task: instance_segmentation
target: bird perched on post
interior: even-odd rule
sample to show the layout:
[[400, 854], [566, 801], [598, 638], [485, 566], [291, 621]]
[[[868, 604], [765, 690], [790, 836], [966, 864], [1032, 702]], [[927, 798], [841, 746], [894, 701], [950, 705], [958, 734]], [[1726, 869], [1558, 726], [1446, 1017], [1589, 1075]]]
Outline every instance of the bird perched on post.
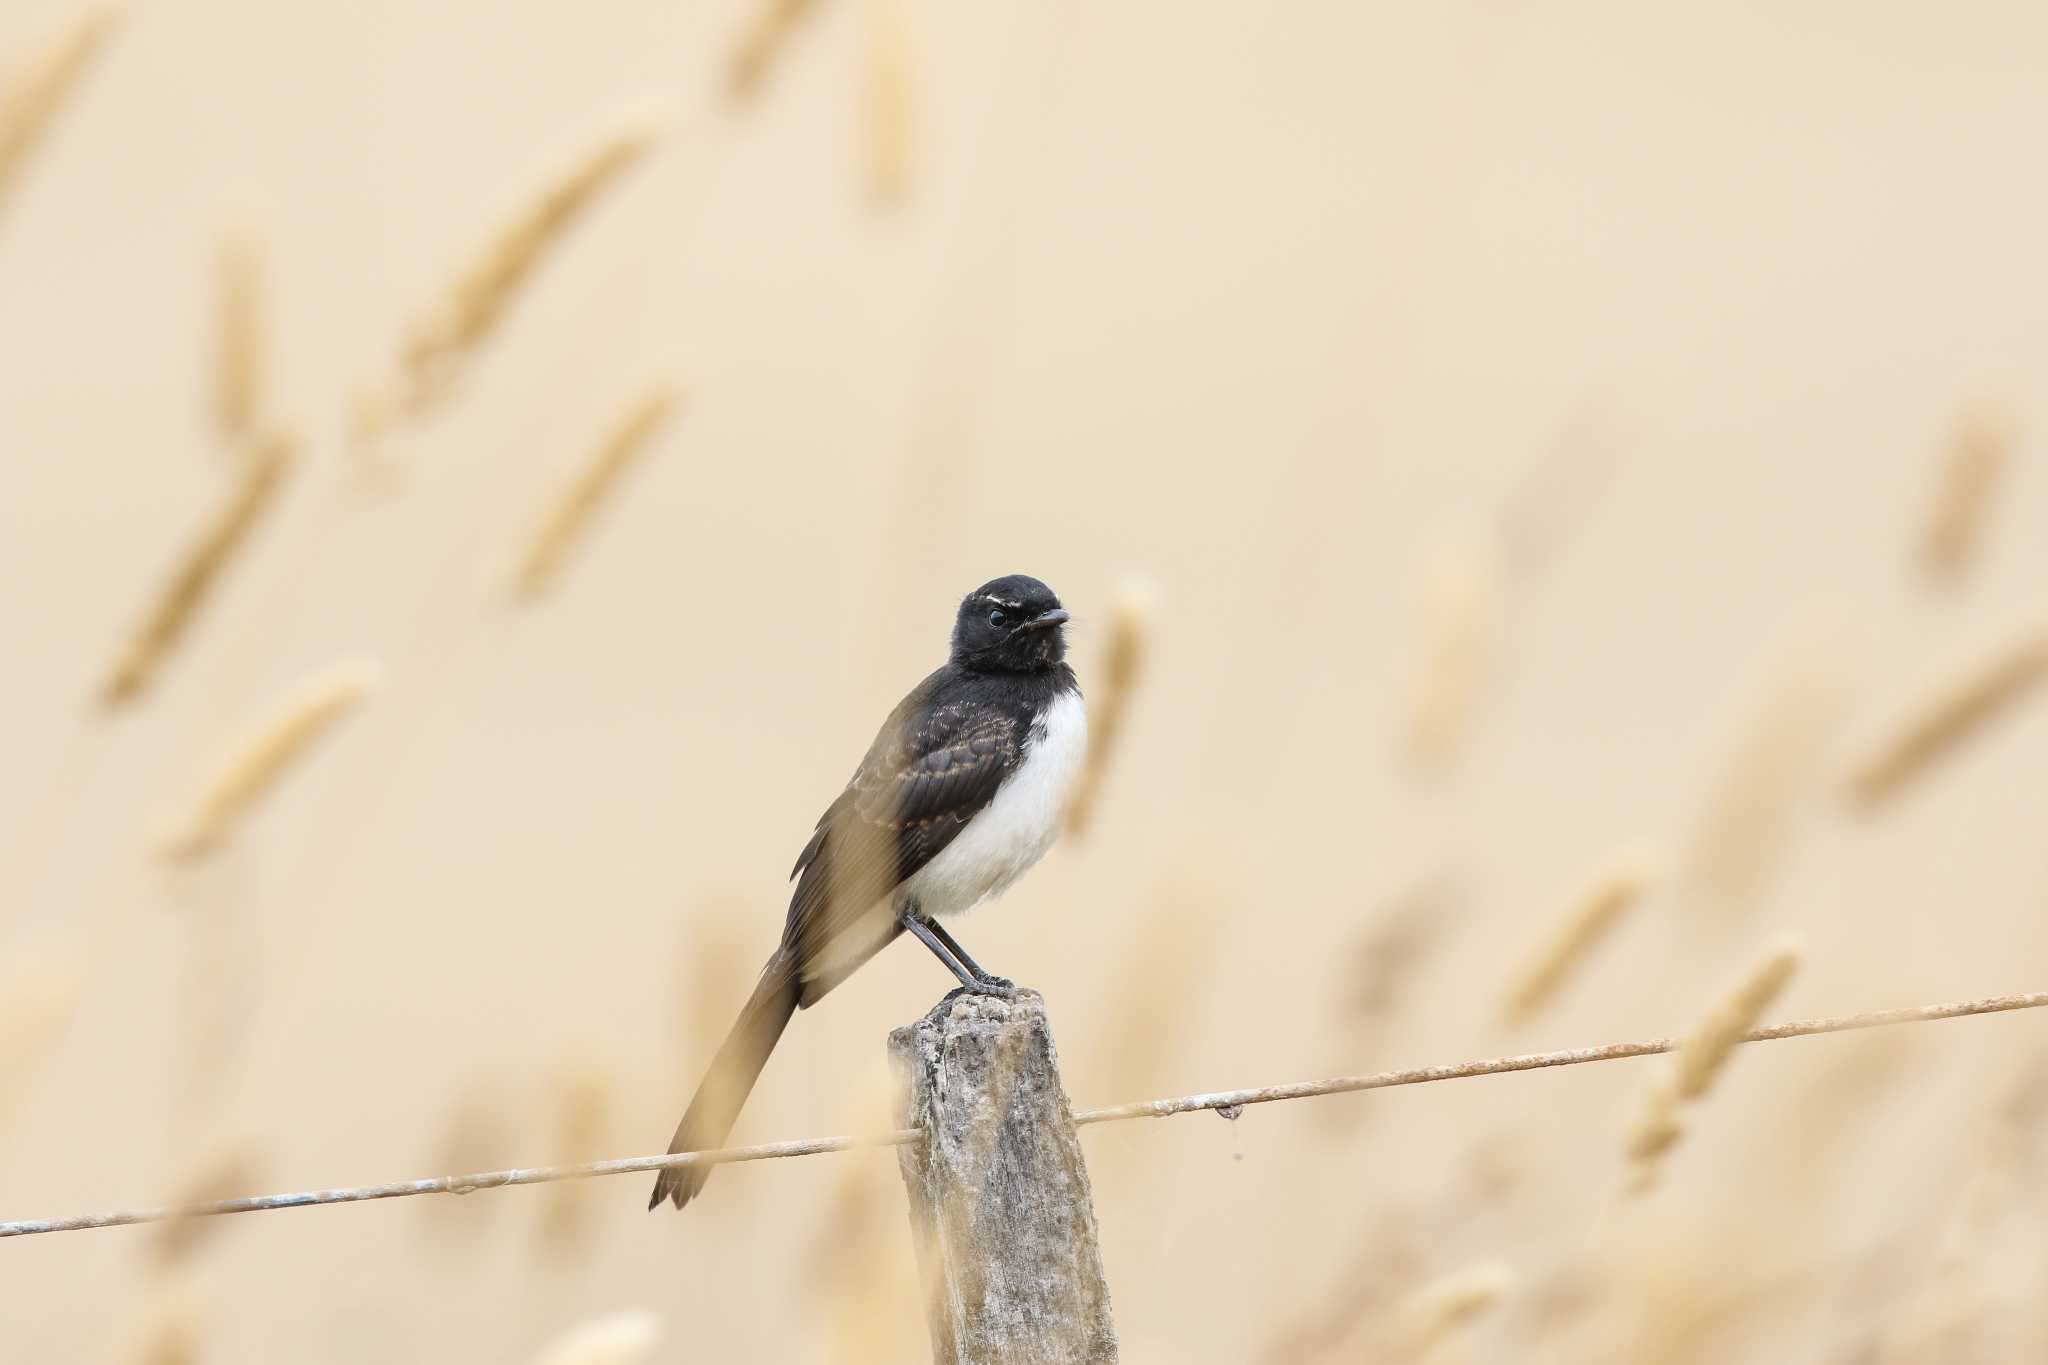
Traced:
[[[983, 970], [938, 921], [1001, 894], [1039, 860], [1059, 834], [1086, 749], [1086, 714], [1076, 678], [1065, 662], [1067, 612], [1044, 582], [1014, 574], [988, 582], [963, 598], [955, 619], [949, 660], [910, 691], [885, 721], [850, 782], [819, 819], [791, 874], [797, 880], [781, 940], [679, 1124], [668, 1151], [701, 1151], [721, 1145], [795, 1010], [811, 1006], [905, 930], [920, 940], [971, 992], [1009, 994], [1012, 984]], [[695, 1165], [661, 1171], [648, 1207], [668, 1198], [680, 1209], [702, 1189], [710, 1167]]]

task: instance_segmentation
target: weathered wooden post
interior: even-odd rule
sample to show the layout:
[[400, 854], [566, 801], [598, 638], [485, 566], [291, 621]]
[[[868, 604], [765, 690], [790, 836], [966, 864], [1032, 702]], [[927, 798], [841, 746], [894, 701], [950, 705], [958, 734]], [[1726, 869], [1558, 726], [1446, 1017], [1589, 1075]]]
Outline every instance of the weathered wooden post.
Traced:
[[954, 993], [918, 1022], [893, 1031], [888, 1049], [901, 1081], [902, 1126], [922, 1129], [923, 1141], [898, 1149], [923, 1279], [936, 1365], [1113, 1365], [1118, 1355], [1085, 1165], [1060, 1076], [1041, 996], [1022, 990], [1012, 999]]

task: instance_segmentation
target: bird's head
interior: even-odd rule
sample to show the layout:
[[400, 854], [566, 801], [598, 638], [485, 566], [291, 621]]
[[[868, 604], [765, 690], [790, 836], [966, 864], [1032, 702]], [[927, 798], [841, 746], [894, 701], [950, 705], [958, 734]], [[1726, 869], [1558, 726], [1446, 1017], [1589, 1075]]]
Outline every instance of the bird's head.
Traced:
[[982, 585], [961, 601], [952, 638], [952, 662], [981, 673], [1032, 673], [1055, 667], [1064, 661], [1066, 649], [1064, 625], [1070, 618], [1054, 593], [1042, 581], [1023, 575], [1010, 575]]

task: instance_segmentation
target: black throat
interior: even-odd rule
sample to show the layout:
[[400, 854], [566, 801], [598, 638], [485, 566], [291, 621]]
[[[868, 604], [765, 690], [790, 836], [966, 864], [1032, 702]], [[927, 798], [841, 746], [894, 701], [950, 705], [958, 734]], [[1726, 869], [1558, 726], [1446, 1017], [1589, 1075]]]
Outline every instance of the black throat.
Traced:
[[1030, 672], [984, 672], [951, 661], [936, 672], [929, 681], [928, 699], [931, 704], [982, 707], [1005, 712], [1021, 722], [1034, 723], [1061, 695], [1080, 693], [1077, 677], [1065, 662]]

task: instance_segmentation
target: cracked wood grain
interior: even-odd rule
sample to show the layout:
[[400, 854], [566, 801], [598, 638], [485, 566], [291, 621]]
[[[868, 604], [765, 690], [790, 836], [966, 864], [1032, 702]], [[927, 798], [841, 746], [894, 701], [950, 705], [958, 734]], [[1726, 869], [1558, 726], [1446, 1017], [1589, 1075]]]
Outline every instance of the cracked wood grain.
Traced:
[[890, 1034], [889, 1052], [900, 1083], [900, 1122], [923, 1133], [922, 1140], [899, 1149], [937, 1365], [1110, 1365], [1119, 1358], [1086, 1170], [1040, 995], [1022, 990], [1012, 1000], [954, 992], [922, 1019]]

